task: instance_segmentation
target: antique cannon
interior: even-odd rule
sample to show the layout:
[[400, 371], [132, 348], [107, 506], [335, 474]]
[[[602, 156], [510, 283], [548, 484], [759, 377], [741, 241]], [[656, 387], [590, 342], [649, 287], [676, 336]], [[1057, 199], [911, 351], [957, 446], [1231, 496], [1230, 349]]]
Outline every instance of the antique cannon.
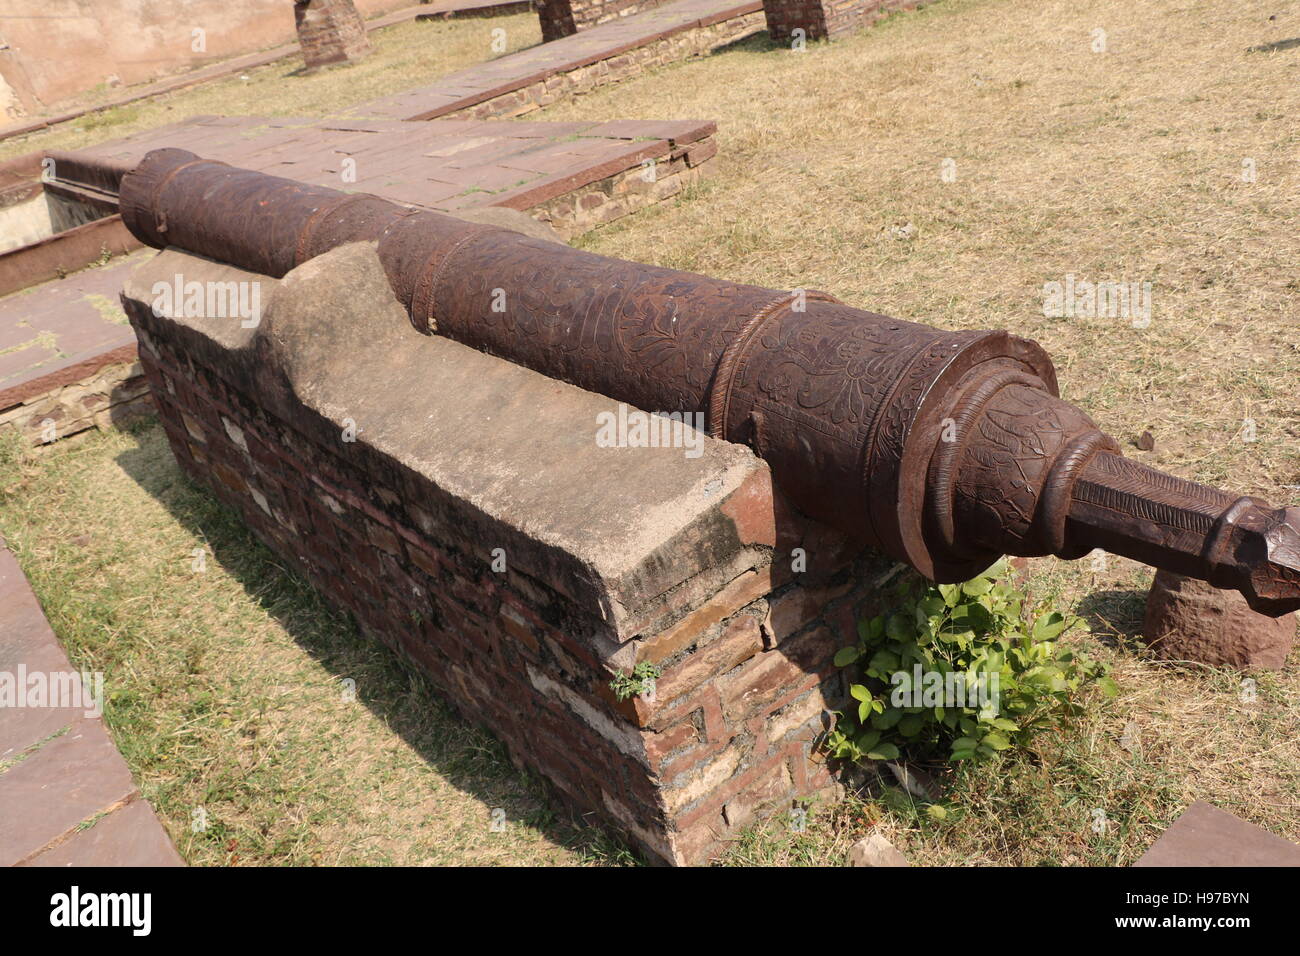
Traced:
[[392, 287], [414, 325], [648, 411], [701, 413], [712, 435], [748, 445], [769, 463], [780, 486], [800, 509], [944, 583], [969, 579], [1003, 554], [1076, 558], [1099, 548], [1242, 592], [1254, 609], [1275, 616], [1300, 608], [1300, 508], [1274, 509], [1265, 502], [1173, 477], [1122, 457], [1118, 444], [1077, 408], [1059, 398], [1053, 364], [1038, 344], [1000, 331], [945, 331], [856, 309], [823, 292], [776, 290], [615, 259], [389, 202], [244, 170], [176, 149], [151, 151], [120, 183], [120, 209], [129, 230], [147, 245], [175, 247], [275, 277], [337, 245], [374, 241]]

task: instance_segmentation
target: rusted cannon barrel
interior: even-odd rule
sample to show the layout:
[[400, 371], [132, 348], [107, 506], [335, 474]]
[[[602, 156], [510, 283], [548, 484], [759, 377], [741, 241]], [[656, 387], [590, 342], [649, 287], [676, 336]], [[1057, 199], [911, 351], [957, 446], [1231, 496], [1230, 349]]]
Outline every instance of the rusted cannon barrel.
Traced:
[[1300, 508], [1283, 509], [1174, 477], [1123, 458], [1117, 444], [1076, 407], [1059, 399], [1053, 363], [1036, 343], [998, 331], [949, 332], [852, 308], [821, 292], [775, 290], [610, 258], [397, 204], [243, 170], [174, 149], [152, 151], [120, 184], [121, 213], [132, 234], [153, 247], [172, 246], [275, 277], [341, 243], [373, 240], [392, 286], [419, 331], [437, 333], [648, 411], [702, 413], [713, 435], [749, 445], [771, 465], [779, 485], [799, 508], [945, 583], [967, 579], [1004, 554], [1075, 558], [1099, 548], [1243, 592], [1254, 609], [1276, 616], [1300, 608]]

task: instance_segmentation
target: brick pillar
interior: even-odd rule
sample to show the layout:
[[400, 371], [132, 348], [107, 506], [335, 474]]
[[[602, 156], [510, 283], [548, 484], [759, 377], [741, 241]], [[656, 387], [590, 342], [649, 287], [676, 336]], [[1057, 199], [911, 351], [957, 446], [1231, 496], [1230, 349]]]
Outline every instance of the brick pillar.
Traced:
[[295, 0], [295, 17], [298, 36], [308, 70], [329, 64], [356, 60], [368, 53], [371, 49], [362, 20], [352, 0]]
[[777, 42], [787, 42], [793, 38], [795, 29], [802, 29], [804, 40], [836, 39], [869, 24], [891, 10], [920, 6], [920, 0], [764, 0], [764, 9], [771, 38]]
[[535, 0], [544, 42], [556, 39], [659, 6], [672, 0]]
[[538, 0], [536, 5], [541, 28], [543, 41], [547, 42], [576, 33], [577, 29], [571, 0]]

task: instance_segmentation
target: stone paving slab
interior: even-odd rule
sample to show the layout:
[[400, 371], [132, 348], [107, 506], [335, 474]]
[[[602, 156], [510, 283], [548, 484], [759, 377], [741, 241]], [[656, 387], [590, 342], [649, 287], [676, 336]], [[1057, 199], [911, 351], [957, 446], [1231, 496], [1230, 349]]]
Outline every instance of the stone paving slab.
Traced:
[[[82, 703], [71, 706], [18, 706], [28, 702], [0, 699], [0, 865], [184, 865], [149, 804], [140, 796], [129, 770], [99, 718]], [[73, 675], [73, 670], [12, 553], [0, 541], [0, 673], [11, 683], [38, 673], [48, 683], [56, 675]]]
[[[693, 143], [716, 132], [716, 124], [702, 120], [543, 123], [538, 121], [460, 120], [414, 123], [389, 120], [345, 121], [278, 118], [201, 116], [75, 152], [79, 163], [119, 168], [134, 166], [151, 149], [172, 145], [239, 166], [351, 192], [366, 192], [438, 211], [472, 206], [500, 205], [502, 193], [511, 192], [511, 208], [530, 208], [520, 204], [519, 195], [533, 196], [535, 204], [560, 194], [553, 185], [563, 180], [564, 191], [604, 178], [611, 160], [631, 169], [648, 156], [666, 156], [673, 147]], [[585, 170], [594, 171], [584, 184], [571, 179]]]
[[100, 357], [123, 348], [134, 348], [135, 337], [121, 310], [118, 298], [126, 274], [146, 256], [143, 252], [113, 260], [105, 267], [93, 268], [0, 298], [0, 411], [27, 398], [34, 386], [43, 391], [81, 379], [80, 367]]
[[677, 0], [673, 3], [641, 12], [444, 76], [434, 83], [352, 106], [347, 113], [355, 116], [413, 120], [429, 120], [462, 110], [556, 75], [570, 72], [674, 35], [763, 10], [761, 0]]
[[[0, 548], [0, 618], [0, 673], [15, 674], [22, 665], [30, 672], [55, 672], [68, 669], [66, 655], [58, 644], [47, 639], [45, 617], [37, 602], [29, 599], [30, 588], [7, 549]], [[82, 717], [82, 710], [74, 708], [0, 708], [0, 766], [12, 760], [34, 742], [46, 739], [77, 722]]]
[[166, 867], [185, 865], [174, 846], [164, 833], [159, 837], [160, 826], [149, 804], [137, 799], [98, 821], [94, 826], [75, 832], [63, 842], [44, 850], [19, 866], [94, 866]]
[[1300, 847], [1263, 829], [1202, 801], [1197, 801], [1187, 808], [1133, 866], [1142, 867], [1300, 867]]

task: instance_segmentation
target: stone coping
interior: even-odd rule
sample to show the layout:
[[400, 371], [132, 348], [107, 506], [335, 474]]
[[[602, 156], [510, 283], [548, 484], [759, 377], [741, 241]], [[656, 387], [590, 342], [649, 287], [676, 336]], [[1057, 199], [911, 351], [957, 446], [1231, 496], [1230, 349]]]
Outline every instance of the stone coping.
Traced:
[[[284, 398], [268, 412], [299, 426], [320, 443], [336, 447], [352, 422], [358, 452], [394, 462], [420, 487], [429, 482], [448, 497], [481, 513], [483, 525], [530, 574], [585, 607], [599, 607], [605, 619], [599, 636], [621, 643], [663, 622], [672, 590], [705, 574], [714, 588], [754, 565], [755, 555], [774, 543], [774, 530], [745, 526], [742, 505], [759, 487], [771, 494], [769, 468], [747, 448], [691, 431], [687, 449], [600, 447], [596, 439], [602, 413], [617, 417], [637, 410], [447, 339], [417, 333], [392, 292], [370, 244], [352, 244], [305, 263], [280, 281], [174, 250], [163, 251], [132, 272], [122, 296], [149, 309], [154, 285], [183, 274], [186, 282], [260, 282], [263, 319], [256, 329], [243, 328], [238, 320], [158, 317], [168, 336], [198, 366], [218, 368], [247, 394], [282, 394]], [[359, 247], [373, 260], [346, 288], [348, 302], [325, 302], [307, 285]], [[344, 294], [337, 284], [318, 283], [317, 290]], [[374, 381], [375, 368], [385, 369], [382, 384]]]

